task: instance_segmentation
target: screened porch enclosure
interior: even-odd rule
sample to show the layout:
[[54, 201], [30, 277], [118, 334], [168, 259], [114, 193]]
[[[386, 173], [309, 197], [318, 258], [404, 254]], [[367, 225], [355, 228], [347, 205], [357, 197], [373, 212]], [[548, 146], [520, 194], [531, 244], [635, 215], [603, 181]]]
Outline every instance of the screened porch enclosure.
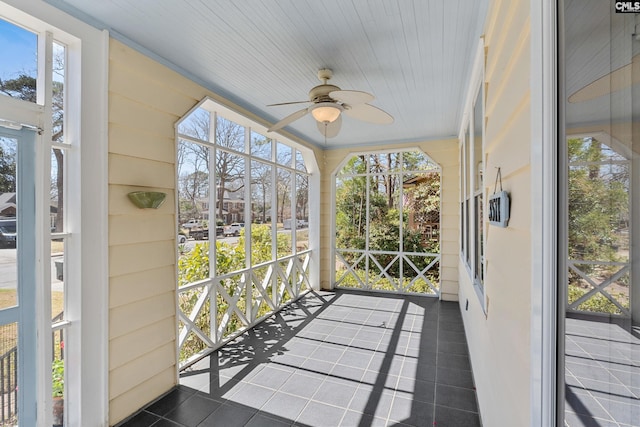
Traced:
[[297, 144], [287, 140], [266, 138], [264, 129], [230, 110], [209, 100], [204, 100], [177, 124], [178, 226], [188, 239], [178, 247], [178, 345], [181, 365], [186, 366], [207, 352], [220, 346], [314, 287], [311, 279], [309, 235], [309, 188], [313, 159], [301, 152]]
[[440, 296], [440, 214], [441, 170], [427, 155], [417, 149], [393, 152], [369, 153], [351, 156], [345, 160], [335, 175], [335, 269], [333, 282], [336, 287], [388, 292], [424, 294], [434, 296]]

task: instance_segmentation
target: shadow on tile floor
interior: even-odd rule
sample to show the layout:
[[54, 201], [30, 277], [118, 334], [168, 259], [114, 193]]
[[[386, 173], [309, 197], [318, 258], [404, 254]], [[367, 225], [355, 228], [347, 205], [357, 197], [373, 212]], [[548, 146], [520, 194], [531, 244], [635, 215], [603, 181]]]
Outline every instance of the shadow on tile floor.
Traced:
[[181, 373], [179, 386], [126, 421], [119, 427], [206, 426], [300, 426], [409, 426], [468, 427], [481, 426], [463, 326], [458, 304], [421, 296], [401, 296], [350, 291], [311, 292]]

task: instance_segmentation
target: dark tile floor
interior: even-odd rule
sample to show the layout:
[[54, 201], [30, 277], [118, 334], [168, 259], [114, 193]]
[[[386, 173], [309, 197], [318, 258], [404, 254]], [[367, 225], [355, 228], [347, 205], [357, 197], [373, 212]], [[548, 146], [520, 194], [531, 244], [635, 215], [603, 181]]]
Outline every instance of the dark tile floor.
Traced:
[[203, 426], [430, 426], [480, 426], [476, 397], [463, 327], [458, 304], [442, 302], [432, 298], [337, 291], [311, 293], [183, 372], [179, 386], [123, 424], [122, 427]]
[[565, 409], [565, 425], [571, 427], [617, 427], [640, 426], [640, 328], [631, 326], [629, 321], [611, 321], [607, 319], [580, 315], [566, 319], [565, 383], [566, 402]]

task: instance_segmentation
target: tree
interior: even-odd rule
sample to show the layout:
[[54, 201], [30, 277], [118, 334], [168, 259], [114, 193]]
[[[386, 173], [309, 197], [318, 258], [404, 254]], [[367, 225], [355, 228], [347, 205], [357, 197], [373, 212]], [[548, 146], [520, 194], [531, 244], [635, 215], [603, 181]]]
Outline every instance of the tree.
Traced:
[[[245, 161], [243, 157], [232, 152], [222, 149], [216, 149], [216, 164], [215, 164], [218, 207], [218, 217], [223, 218], [223, 202], [225, 192], [234, 193], [244, 188]], [[235, 123], [218, 116], [216, 123], [216, 144], [221, 147], [240, 152], [244, 152], [244, 140], [245, 128]]]
[[[198, 200], [208, 197], [208, 173], [197, 170], [189, 174], [184, 175], [180, 177], [180, 194], [181, 198], [180, 209], [189, 214], [190, 217], [200, 217], [201, 212], [198, 204]], [[184, 200], [188, 201], [188, 204], [182, 204]]]
[[[5, 80], [0, 79], [0, 92], [12, 97], [26, 101], [35, 103], [37, 99], [36, 78], [21, 73], [17, 78], [13, 79]], [[57, 231], [62, 231], [64, 222], [64, 154], [62, 150], [57, 148], [53, 148], [53, 153], [56, 163], [55, 168], [56, 176], [52, 195], [57, 201], [57, 211], [55, 227]], [[52, 134], [52, 142], [61, 142], [64, 135], [64, 84], [60, 81], [53, 80], [52, 85], [52, 109], [53, 113]], [[55, 66], [54, 72], [60, 73], [64, 73], [64, 64], [61, 57], [54, 58]]]
[[15, 154], [9, 145], [3, 145], [0, 139], [0, 194], [8, 192], [16, 192], [16, 163]]
[[568, 140], [568, 151], [570, 164], [569, 173], [568, 246], [570, 259], [601, 261], [617, 261], [615, 248], [620, 224], [626, 221], [629, 211], [629, 177], [627, 167], [622, 164], [608, 164], [606, 151], [600, 142], [592, 138], [584, 139]]

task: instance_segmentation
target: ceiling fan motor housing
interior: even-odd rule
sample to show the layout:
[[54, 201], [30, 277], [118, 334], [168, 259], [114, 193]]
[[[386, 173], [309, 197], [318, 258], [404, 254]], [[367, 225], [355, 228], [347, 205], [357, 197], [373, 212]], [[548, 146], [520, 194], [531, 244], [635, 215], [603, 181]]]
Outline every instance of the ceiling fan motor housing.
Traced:
[[329, 95], [330, 92], [342, 90], [340, 88], [334, 85], [326, 84], [316, 86], [309, 91], [309, 100], [314, 103], [323, 102], [336, 102]]

